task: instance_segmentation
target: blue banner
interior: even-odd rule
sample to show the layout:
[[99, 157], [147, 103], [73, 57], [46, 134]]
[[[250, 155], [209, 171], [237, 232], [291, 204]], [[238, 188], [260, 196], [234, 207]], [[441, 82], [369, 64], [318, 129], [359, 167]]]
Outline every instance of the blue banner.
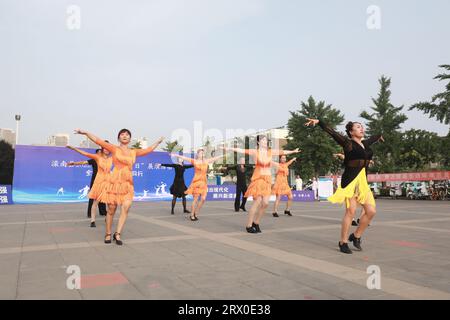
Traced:
[[11, 204], [13, 203], [12, 199], [11, 186], [9, 185], [0, 185], [0, 205]]
[[[23, 146], [17, 145], [15, 151], [13, 194], [14, 203], [39, 203], [82, 202], [87, 200], [92, 172], [92, 166], [86, 165], [68, 167], [67, 163], [71, 161], [84, 161], [89, 159], [65, 147], [37, 146]], [[167, 200], [172, 198], [169, 189], [175, 174], [175, 169], [161, 166], [162, 163], [172, 163], [169, 154], [165, 152], [153, 152], [146, 156], [137, 158], [133, 170], [133, 174], [135, 193], [134, 201], [150, 201]], [[185, 181], [187, 186], [191, 182], [194, 172], [193, 168], [185, 171]], [[95, 149], [81, 149], [87, 152], [94, 153]]]

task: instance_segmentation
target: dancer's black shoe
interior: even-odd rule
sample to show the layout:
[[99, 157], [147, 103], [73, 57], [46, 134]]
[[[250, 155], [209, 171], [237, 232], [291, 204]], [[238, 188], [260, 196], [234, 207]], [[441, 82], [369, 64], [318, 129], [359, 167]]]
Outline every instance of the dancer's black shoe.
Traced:
[[192, 213], [190, 211], [185, 209], [184, 212], [185, 213], [190, 213], [188, 214]]
[[290, 211], [291, 210], [285, 210], [284, 213], [285, 214], [289, 216], [293, 216], [292, 215]]
[[262, 232], [260, 228], [259, 224], [257, 224], [253, 222], [252, 225], [253, 229], [254, 227], [258, 233], [261, 233]]
[[358, 226], [359, 222], [359, 218], [357, 223], [355, 220], [352, 220], [352, 226]]
[[349, 236], [349, 241], [352, 241], [353, 242], [353, 246], [357, 248], [358, 250], [362, 251], [361, 242], [361, 238], [357, 238], [353, 233]]
[[[107, 244], [111, 244], [111, 234], [106, 234], [105, 236], [104, 243]], [[109, 239], [106, 239], [106, 237], [109, 237]]]
[[90, 225], [91, 228], [95, 228], [96, 226], [96, 225], [95, 221], [92, 221]]
[[279, 217], [279, 216], [275, 211], [273, 214], [273, 217]]
[[342, 244], [339, 242], [338, 244], [341, 252], [348, 254], [352, 254], [352, 252], [350, 248], [348, 247], [348, 243], [344, 243]]
[[118, 237], [115, 235], [119, 235], [120, 237], [120, 233], [115, 232], [113, 236], [113, 240], [115, 241], [117, 245], [123, 245], [123, 244], [122, 240], [116, 238]]
[[171, 215], [174, 215], [174, 210], [171, 210]]
[[246, 208], [244, 207], [240, 207], [240, 209], [241, 209], [245, 212], [246, 212]]
[[197, 218], [194, 216], [190, 216], [190, 220], [193, 221], [197, 221]]
[[246, 231], [249, 233], [258, 233], [258, 232], [253, 226], [251, 227], [246, 227]]

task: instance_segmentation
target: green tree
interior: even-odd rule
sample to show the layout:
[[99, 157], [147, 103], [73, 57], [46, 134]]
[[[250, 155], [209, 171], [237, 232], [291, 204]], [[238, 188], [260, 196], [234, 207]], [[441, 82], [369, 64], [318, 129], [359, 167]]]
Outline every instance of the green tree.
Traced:
[[12, 145], [0, 139], [0, 184], [12, 185], [13, 179], [13, 175], [14, 159], [15, 153]]
[[162, 150], [170, 153], [174, 152], [183, 153], [183, 146], [179, 145], [177, 140], [173, 140], [175, 141], [166, 141], [166, 145]]
[[[448, 83], [446, 85], [446, 91], [437, 94], [433, 96], [431, 102], [420, 102], [413, 105], [408, 109], [410, 110], [415, 109], [423, 111], [425, 114], [429, 114], [429, 118], [435, 118], [442, 123], [450, 124], [450, 74], [442, 73], [433, 78], [441, 81], [448, 80]], [[445, 69], [446, 71], [450, 71], [450, 65], [441, 65], [438, 67]]]
[[290, 111], [291, 116], [288, 122], [289, 140], [284, 148], [292, 150], [298, 148], [302, 151], [298, 154], [292, 156], [298, 159], [292, 166], [296, 174], [299, 174], [303, 180], [311, 178], [314, 176], [324, 175], [335, 171], [336, 165], [336, 161], [332, 154], [343, 150], [335, 141], [319, 128], [314, 129], [305, 127], [306, 118], [317, 118], [322, 120], [332, 127], [342, 124], [344, 117], [341, 112], [323, 101], [316, 102], [311, 95], [307, 102], [301, 102], [299, 111]]
[[142, 149], [142, 146], [140, 141], [136, 141], [131, 147], [131, 148], [136, 149]]
[[371, 107], [372, 113], [364, 111], [359, 115], [367, 121], [366, 125], [367, 127], [366, 133], [369, 136], [377, 134], [382, 134], [387, 143], [378, 143], [373, 145], [374, 157], [375, 164], [371, 171], [382, 172], [393, 172], [397, 170], [400, 156], [400, 150], [399, 145], [401, 144], [402, 134], [399, 130], [401, 125], [408, 119], [407, 116], [401, 113], [403, 106], [398, 107], [394, 107], [390, 100], [391, 92], [389, 89], [391, 83], [391, 79], [383, 76], [379, 80], [380, 86], [380, 90], [377, 98], [372, 98], [374, 106]]
[[427, 170], [431, 169], [433, 163], [442, 164], [443, 160], [441, 150], [442, 142], [445, 137], [439, 137], [438, 134], [424, 130], [411, 129], [403, 133], [399, 163], [401, 168], [405, 171], [414, 171]]

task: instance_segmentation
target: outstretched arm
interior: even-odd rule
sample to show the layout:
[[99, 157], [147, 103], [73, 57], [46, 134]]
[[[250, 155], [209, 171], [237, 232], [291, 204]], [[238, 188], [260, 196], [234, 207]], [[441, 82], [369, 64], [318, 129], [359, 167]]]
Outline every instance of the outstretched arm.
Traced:
[[149, 147], [145, 149], [136, 149], [136, 155], [137, 157], [142, 156], [144, 156], [154, 151], [159, 144], [164, 140], [164, 137], [160, 137], [154, 144]]
[[191, 158], [183, 156], [177, 154], [171, 153], [170, 156], [179, 158], [184, 160], [185, 161], [192, 163], [194, 163], [195, 160]]
[[69, 166], [81, 165], [85, 165], [89, 164], [88, 161], [82, 161], [76, 162], [70, 161], [72, 162], [68, 162], [67, 165], [67, 166], [71, 167]]
[[305, 124], [305, 126], [314, 126], [318, 124], [323, 130], [327, 133], [340, 145], [346, 150], [350, 150], [352, 146], [350, 139], [342, 135], [334, 130], [321, 120], [307, 118], [308, 121]]
[[289, 155], [301, 152], [297, 147], [295, 150], [272, 150], [272, 155], [276, 156]]
[[98, 155], [96, 154], [89, 153], [81, 150], [77, 148], [70, 146], [66, 146], [67, 148], [77, 152], [84, 156], [88, 157], [88, 158], [96, 160], [97, 158], [98, 160]]
[[161, 166], [168, 167], [174, 167], [177, 165], [173, 164], [161, 164]]
[[366, 140], [366, 145], [369, 146], [379, 141], [384, 142], [384, 139], [382, 135], [375, 135], [370, 137]]
[[254, 154], [256, 150], [252, 149], [233, 148], [231, 147], [220, 147], [225, 151], [231, 151], [239, 153], [247, 154], [248, 155], [252, 155]]
[[295, 158], [291, 159], [291, 160], [287, 162], [287, 166], [289, 166], [294, 162], [295, 162], [297, 158]]
[[87, 136], [90, 140], [99, 145], [103, 148], [111, 152], [112, 153], [114, 153], [117, 147], [99, 138], [91, 133], [88, 132], [80, 129], [75, 129], [75, 134], [79, 134]]

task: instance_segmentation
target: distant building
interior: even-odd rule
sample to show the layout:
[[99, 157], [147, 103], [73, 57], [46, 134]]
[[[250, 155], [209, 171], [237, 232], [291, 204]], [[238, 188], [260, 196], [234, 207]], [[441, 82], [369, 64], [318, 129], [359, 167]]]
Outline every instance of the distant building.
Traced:
[[16, 137], [16, 132], [11, 129], [4, 128], [0, 128], [0, 140], [2, 140], [10, 144], [14, 147], [15, 147]]
[[48, 139], [47, 145], [52, 146], [65, 146], [69, 145], [69, 134], [55, 134], [51, 136]]

